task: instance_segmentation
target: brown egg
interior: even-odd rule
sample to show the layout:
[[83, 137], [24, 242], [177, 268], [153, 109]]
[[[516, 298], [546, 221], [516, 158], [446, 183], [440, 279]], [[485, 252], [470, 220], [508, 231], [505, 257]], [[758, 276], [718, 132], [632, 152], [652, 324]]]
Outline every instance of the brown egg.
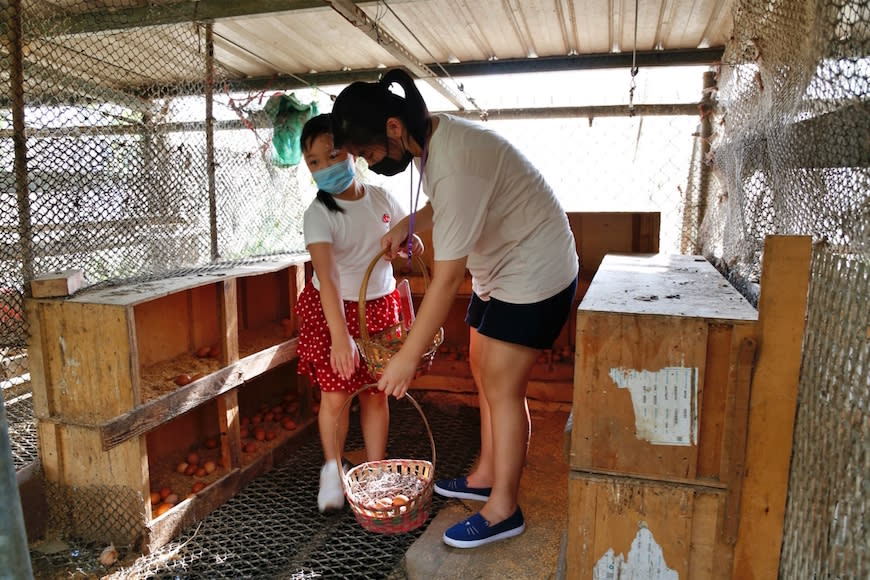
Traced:
[[166, 503], [161, 503], [154, 512], [154, 517], [158, 517], [162, 515], [168, 511], [173, 507], [172, 504]]
[[174, 381], [177, 385], [182, 386], [189, 384], [191, 382], [191, 378], [189, 374], [185, 373], [181, 373], [175, 377]]

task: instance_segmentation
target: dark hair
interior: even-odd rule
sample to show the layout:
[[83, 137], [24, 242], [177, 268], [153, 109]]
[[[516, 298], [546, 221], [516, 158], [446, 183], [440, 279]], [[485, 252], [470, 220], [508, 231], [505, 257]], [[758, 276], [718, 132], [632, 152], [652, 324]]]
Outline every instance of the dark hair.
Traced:
[[[330, 114], [320, 114], [308, 120], [303, 127], [300, 136], [300, 143], [303, 152], [309, 149], [315, 139], [323, 134], [330, 135], [332, 132], [332, 122]], [[329, 210], [335, 212], [344, 212], [345, 210], [339, 206], [332, 195], [319, 189], [315, 197]]]
[[[394, 117], [401, 119], [418, 145], [423, 146], [431, 128], [431, 116], [426, 105], [411, 76], [402, 69], [391, 69], [377, 82], [354, 82], [340, 92], [333, 105], [332, 114], [334, 139], [337, 147], [348, 144], [355, 145], [385, 144], [386, 140], [385, 130], [387, 118]], [[394, 83], [400, 84], [404, 92], [404, 98], [392, 92], [388, 88]]]

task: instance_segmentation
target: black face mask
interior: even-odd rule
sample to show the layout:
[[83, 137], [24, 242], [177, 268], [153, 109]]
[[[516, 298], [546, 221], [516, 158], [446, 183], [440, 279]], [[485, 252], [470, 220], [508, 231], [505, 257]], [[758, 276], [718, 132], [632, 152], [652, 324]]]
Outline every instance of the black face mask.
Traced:
[[369, 166], [369, 169], [376, 173], [387, 176], [392, 176], [404, 171], [411, 162], [413, 158], [412, 152], [405, 150], [402, 158], [398, 160], [392, 159], [386, 156], [379, 162]]
[[404, 171], [413, 159], [413, 155], [407, 148], [402, 140], [402, 147], [405, 151], [399, 160], [389, 158], [390, 148], [389, 139], [386, 139], [386, 153], [383, 159], [379, 162], [368, 167], [376, 173], [387, 176], [392, 176]]

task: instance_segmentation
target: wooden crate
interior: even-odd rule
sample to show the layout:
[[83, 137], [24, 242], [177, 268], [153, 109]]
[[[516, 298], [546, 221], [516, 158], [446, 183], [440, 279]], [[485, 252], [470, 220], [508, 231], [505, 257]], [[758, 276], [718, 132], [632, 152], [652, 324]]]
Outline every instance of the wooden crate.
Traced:
[[[297, 381], [295, 302], [304, 285], [306, 256], [264, 262], [201, 274], [95, 290], [65, 299], [31, 299], [26, 302], [32, 331], [29, 351], [41, 460], [48, 484], [89, 498], [69, 508], [74, 533], [92, 540], [125, 544], [138, 543], [144, 551], [161, 546], [188, 525], [201, 519], [258, 474], [270, 468], [281, 449], [289, 448], [294, 436], [315, 425], [311, 393]], [[245, 453], [240, 396], [246, 397], [247, 405], [275, 405], [288, 393], [297, 400], [293, 416], [296, 429], [280, 429], [280, 423], [272, 421], [276, 437]], [[215, 461], [217, 469], [199, 480], [208, 486], [188, 499], [190, 478], [174, 470], [191, 451]], [[169, 511], [158, 514], [150, 495], [166, 486], [179, 496], [179, 502]], [[183, 373], [193, 380], [183, 385], [176, 380]]]
[[[567, 217], [575, 239], [577, 253], [581, 258], [581, 267], [574, 306], [579, 305], [603, 257], [609, 252], [632, 252], [649, 253], [659, 251], [660, 212], [568, 212]], [[441, 350], [435, 358], [429, 374], [415, 379], [413, 383], [414, 388], [444, 390], [467, 393], [476, 393], [468, 362], [469, 334], [465, 316], [471, 291], [471, 279], [466, 277], [444, 323], [445, 338]], [[531, 371], [529, 382], [528, 397], [538, 400], [569, 403], [573, 400], [573, 383], [576, 328], [573, 316], [565, 325], [551, 349], [541, 353]], [[397, 259], [393, 264], [399, 278], [408, 277], [411, 282], [412, 291], [419, 298], [424, 290], [423, 277], [415, 274], [419, 268], [415, 262], [408, 271], [407, 260]], [[434, 256], [429, 231], [422, 234], [426, 251], [421, 258], [431, 273]]]
[[729, 486], [742, 466], [748, 410], [749, 384], [754, 353], [757, 312], [702, 256], [606, 255], [577, 311], [577, 348], [575, 365], [570, 464], [576, 470]]
[[566, 578], [573, 580], [632, 578], [675, 578], [697, 580], [730, 580], [733, 558], [732, 547], [722, 534], [727, 493], [710, 487], [572, 472], [569, 477], [568, 502], [571, 515], [566, 536]]

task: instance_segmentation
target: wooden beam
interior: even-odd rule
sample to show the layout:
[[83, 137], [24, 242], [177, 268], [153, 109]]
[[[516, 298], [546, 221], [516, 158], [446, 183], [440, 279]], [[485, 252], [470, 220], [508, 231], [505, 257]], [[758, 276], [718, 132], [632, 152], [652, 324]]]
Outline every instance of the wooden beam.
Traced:
[[797, 399], [812, 251], [810, 236], [768, 236], [765, 243], [758, 313], [758, 359], [752, 379], [744, 477], [740, 502], [740, 513], [734, 559], [733, 577], [748, 580], [774, 578], [778, 575]]
[[393, 56], [413, 74], [429, 84], [451, 102], [461, 111], [471, 108], [478, 109], [465, 95], [455, 91], [449, 86], [431, 69], [415, 57], [411, 51], [397, 40], [386, 30], [379, 25], [377, 21], [373, 20], [352, 0], [325, 0], [330, 6], [358, 29], [363, 32]]
[[118, 30], [184, 23], [210, 21], [318, 8], [326, 8], [323, 0], [237, 0], [230, 2], [223, 0], [200, 0], [196, 2], [179, 2], [163, 5], [149, 5], [108, 10], [103, 9], [72, 14], [64, 13], [53, 18], [25, 23], [25, 38], [32, 37], [36, 30], [43, 34], [48, 31], [58, 35], [83, 34], [113, 30]]

